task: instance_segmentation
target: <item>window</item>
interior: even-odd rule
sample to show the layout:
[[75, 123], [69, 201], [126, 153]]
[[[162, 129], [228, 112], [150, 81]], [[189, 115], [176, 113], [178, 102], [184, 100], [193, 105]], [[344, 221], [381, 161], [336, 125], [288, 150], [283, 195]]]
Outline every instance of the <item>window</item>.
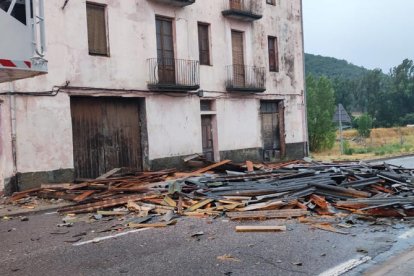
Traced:
[[273, 72], [279, 72], [279, 65], [278, 52], [277, 37], [273, 37], [269, 36], [268, 39], [268, 45], [269, 65], [269, 70]]
[[276, 5], [276, 0], [266, 0], [266, 3], [272, 5]]
[[207, 24], [202, 23], [198, 23], [198, 30], [199, 50], [199, 60], [201, 65], [211, 65], [210, 60], [210, 53], [209, 32], [209, 25]]
[[107, 37], [106, 14], [106, 7], [107, 6], [93, 3], [86, 3], [87, 13], [87, 23], [89, 54], [96, 55], [109, 56], [108, 41]]

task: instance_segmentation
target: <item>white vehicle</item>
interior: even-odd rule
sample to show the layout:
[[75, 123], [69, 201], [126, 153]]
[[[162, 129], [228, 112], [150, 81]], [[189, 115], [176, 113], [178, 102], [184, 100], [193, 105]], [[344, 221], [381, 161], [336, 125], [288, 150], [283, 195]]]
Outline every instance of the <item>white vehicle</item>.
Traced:
[[28, 78], [47, 73], [47, 61], [44, 57], [45, 51], [44, 10], [43, 0], [0, 0], [0, 83], [26, 78]]

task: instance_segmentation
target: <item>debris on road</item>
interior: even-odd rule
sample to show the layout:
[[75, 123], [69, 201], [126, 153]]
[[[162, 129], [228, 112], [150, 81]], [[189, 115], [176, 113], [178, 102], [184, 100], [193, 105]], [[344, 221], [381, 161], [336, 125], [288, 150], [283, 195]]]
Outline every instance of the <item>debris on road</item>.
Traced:
[[[57, 210], [62, 214], [71, 214], [94, 213], [97, 220], [110, 216], [132, 216], [140, 221], [124, 220], [124, 228], [163, 227], [176, 223], [176, 216], [207, 217], [227, 216], [230, 220], [261, 219], [279, 219], [301, 218], [302, 222], [309, 223], [315, 228], [342, 234], [348, 233], [335, 227], [349, 228], [353, 225], [347, 221], [339, 221], [335, 226], [330, 223], [302, 219], [307, 216], [343, 218], [350, 214], [368, 217], [407, 217], [414, 216], [414, 169], [407, 169], [387, 164], [373, 165], [362, 162], [322, 163], [307, 159], [282, 163], [264, 164], [255, 164], [249, 161], [239, 165], [235, 164], [228, 160], [210, 164], [191, 172], [178, 172], [173, 169], [151, 172], [138, 172], [117, 168], [95, 179], [84, 180], [76, 184], [43, 185], [39, 188], [13, 194], [7, 201], [14, 203], [33, 197], [70, 200], [75, 204]], [[59, 226], [71, 226], [66, 221]], [[193, 157], [191, 161], [196, 162]]]
[[217, 256], [217, 259], [221, 261], [228, 261], [241, 262], [241, 260], [232, 256], [233, 255], [227, 254], [225, 254], [221, 256]]
[[271, 226], [255, 225], [252, 225], [248, 226], [236, 226], [236, 232], [277, 232], [286, 231], [286, 226]]

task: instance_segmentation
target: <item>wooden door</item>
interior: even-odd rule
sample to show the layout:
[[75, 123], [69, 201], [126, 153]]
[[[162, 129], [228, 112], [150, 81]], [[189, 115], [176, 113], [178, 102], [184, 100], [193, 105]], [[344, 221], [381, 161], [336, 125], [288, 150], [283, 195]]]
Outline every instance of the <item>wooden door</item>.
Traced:
[[232, 50], [233, 72], [233, 85], [236, 87], [244, 87], [245, 85], [245, 75], [244, 56], [243, 37], [243, 33], [241, 32], [236, 31], [232, 31]]
[[210, 115], [203, 115], [201, 116], [202, 136], [202, 142], [203, 154], [207, 160], [212, 161], [214, 161], [214, 146], [212, 120], [212, 116]]
[[159, 84], [175, 84], [176, 81], [175, 76], [175, 67], [174, 48], [173, 35], [172, 20], [164, 18], [158, 17], [156, 19], [156, 29], [157, 47], [158, 69]]
[[278, 102], [269, 101], [271, 102], [261, 101], [261, 118], [262, 128], [263, 150], [280, 150], [281, 146], [280, 131], [280, 121], [278, 109]]
[[114, 168], [125, 167], [134, 168], [140, 170], [142, 169], [141, 138], [139, 108], [139, 102], [133, 99], [72, 97], [71, 102], [74, 153], [75, 175], [78, 178], [94, 178]]

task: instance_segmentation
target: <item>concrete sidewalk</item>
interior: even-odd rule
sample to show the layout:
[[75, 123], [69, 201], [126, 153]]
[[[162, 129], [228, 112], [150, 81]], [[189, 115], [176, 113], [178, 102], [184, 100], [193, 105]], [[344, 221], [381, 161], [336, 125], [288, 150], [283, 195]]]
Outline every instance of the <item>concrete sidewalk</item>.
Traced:
[[367, 276], [383, 276], [387, 275], [410, 276], [414, 274], [414, 248], [411, 249], [403, 253], [393, 257], [387, 261], [380, 265], [376, 266], [372, 269], [368, 270], [365, 274]]

